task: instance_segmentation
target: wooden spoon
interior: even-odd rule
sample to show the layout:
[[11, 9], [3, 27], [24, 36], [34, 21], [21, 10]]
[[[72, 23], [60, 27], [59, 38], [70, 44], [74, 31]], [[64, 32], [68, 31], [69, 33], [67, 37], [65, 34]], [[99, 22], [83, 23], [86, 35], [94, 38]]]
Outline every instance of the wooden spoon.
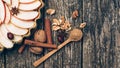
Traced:
[[64, 42], [58, 46], [58, 48], [51, 51], [44, 56], [33, 63], [34, 66], [36, 67], [40, 64], [51, 56], [56, 52], [66, 45], [68, 43], [72, 41], [78, 41], [82, 38], [83, 34], [81, 30], [77, 29], [73, 29], [70, 33], [69, 38]]

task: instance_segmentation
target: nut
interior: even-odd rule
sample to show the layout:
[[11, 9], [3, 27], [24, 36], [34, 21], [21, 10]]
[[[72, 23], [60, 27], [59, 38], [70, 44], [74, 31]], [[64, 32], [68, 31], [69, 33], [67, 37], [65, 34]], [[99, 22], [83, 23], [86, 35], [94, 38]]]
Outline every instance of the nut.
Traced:
[[51, 15], [55, 14], [55, 9], [48, 9], [47, 8], [46, 13]]
[[[35, 32], [34, 36], [34, 40], [40, 42], [45, 42], [46, 40], [46, 35], [44, 30], [39, 30]], [[39, 47], [31, 47], [29, 48], [30, 52], [31, 52], [35, 54], [41, 54], [43, 50], [43, 48]]]
[[69, 21], [65, 21], [65, 22], [61, 27], [61, 29], [66, 30], [70, 28], [71, 27], [71, 23], [70, 25]]
[[29, 48], [30, 52], [31, 52], [35, 54], [41, 54], [43, 50], [43, 48], [39, 47], [31, 47]]
[[51, 25], [60, 25], [61, 24], [59, 20], [57, 19], [53, 19], [53, 24]]
[[76, 11], [73, 11], [72, 16], [72, 18], [77, 18], [79, 14], [78, 15], [78, 10], [74, 10]]
[[86, 26], [86, 22], [80, 24], [80, 28], [84, 28]]
[[40, 42], [45, 42], [46, 40], [46, 34], [44, 30], [39, 30], [35, 32], [34, 36], [34, 40]]
[[60, 29], [60, 26], [52, 26], [52, 30], [56, 31], [56, 30]]

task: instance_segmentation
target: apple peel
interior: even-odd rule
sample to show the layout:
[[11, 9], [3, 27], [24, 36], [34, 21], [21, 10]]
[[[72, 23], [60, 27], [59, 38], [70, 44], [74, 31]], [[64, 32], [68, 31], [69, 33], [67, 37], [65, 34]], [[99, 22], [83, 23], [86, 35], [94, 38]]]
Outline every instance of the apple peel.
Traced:
[[39, 1], [34, 1], [36, 2], [25, 4], [20, 4], [19, 7], [20, 10], [27, 11], [34, 10], [41, 6], [42, 3]]
[[10, 11], [7, 5], [5, 3], [6, 12], [5, 23], [9, 23], [11, 18]]
[[28, 31], [28, 29], [23, 29], [18, 27], [13, 24], [9, 23], [11, 24], [7, 24], [6, 27], [10, 32], [16, 35], [25, 35]]
[[31, 3], [37, 0], [19, 0], [20, 3], [25, 4]]
[[33, 28], [36, 22], [32, 21], [25, 21], [15, 18], [17, 17], [12, 16], [11, 23], [12, 23], [17, 26], [21, 28]]
[[22, 11], [18, 11], [20, 12], [16, 15], [14, 15], [15, 17], [21, 20], [26, 21], [30, 21], [35, 20], [38, 16], [39, 18], [39, 13], [36, 11], [28, 11], [30, 12]]

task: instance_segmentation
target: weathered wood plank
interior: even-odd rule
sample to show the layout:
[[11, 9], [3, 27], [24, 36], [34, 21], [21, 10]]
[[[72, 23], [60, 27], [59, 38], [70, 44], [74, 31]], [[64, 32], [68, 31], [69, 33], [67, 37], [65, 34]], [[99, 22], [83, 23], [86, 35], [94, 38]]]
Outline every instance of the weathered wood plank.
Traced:
[[[120, 26], [118, 25], [114, 25], [120, 23], [118, 20], [117, 22], [117, 17], [119, 16], [118, 13], [118, 4], [119, 6], [118, 2], [117, 4], [118, 0], [112, 1], [114, 0], [91, 0], [93, 1], [88, 0], [84, 0], [83, 4], [84, 8], [83, 7], [84, 21], [86, 21], [88, 23], [86, 28], [84, 30], [85, 34], [86, 33], [84, 37], [83, 46], [83, 67], [86, 68], [119, 68], [118, 65], [119, 65], [118, 61], [115, 60], [117, 60], [116, 55], [118, 58], [117, 53], [119, 53], [119, 48], [118, 50], [114, 49], [116, 48], [116, 42], [119, 40], [115, 35], [117, 34], [117, 37], [120, 33], [116, 33], [119, 30], [115, 28]], [[119, 43], [117, 42], [117, 47], [118, 45], [119, 47]], [[115, 41], [115, 37], [116, 39], [116, 41]]]
[[[55, 9], [56, 10], [56, 14], [51, 16], [46, 14], [45, 13], [45, 17], [49, 18], [52, 22], [53, 17], [54, 18], [60, 18], [61, 15], [64, 15], [63, 10], [64, 12], [63, 7], [63, 1], [61, 0], [45, 0], [45, 4], [46, 2], [45, 6], [45, 10], [49, 9], [50, 8]], [[61, 55], [62, 57], [63, 53], [62, 55], [63, 51], [60, 51], [58, 52], [45, 61], [44, 66], [44, 68], [62, 68], [62, 60], [63, 62]], [[57, 32], [52, 32], [53, 43], [55, 44], [59, 43], [55, 40], [57, 40], [56, 33]], [[48, 52], [47, 50], [46, 53]]]
[[0, 56], [0, 68], [5, 68], [5, 63], [4, 65], [5, 61], [5, 58], [4, 53], [1, 53]]
[[[66, 46], [62, 49], [47, 60], [46, 60], [45, 64], [45, 68], [74, 68], [72, 67], [77, 68], [81, 68], [81, 45], [80, 41], [76, 43], [71, 43]], [[81, 21], [82, 23], [82, 20], [80, 19], [82, 15], [81, 11], [82, 9], [82, 0], [77, 1], [79, 0], [48, 0], [50, 1], [46, 0], [47, 4], [46, 7], [47, 5], [46, 9], [51, 8], [55, 9], [56, 10], [56, 14], [51, 16], [46, 14], [45, 16], [51, 19], [51, 22], [53, 18], [57, 18], [58, 20], [61, 16], [65, 16], [66, 19], [71, 22], [72, 26], [78, 25]], [[75, 20], [74, 21], [71, 17], [73, 11], [75, 10], [78, 9], [81, 16], [80, 16]], [[52, 32], [53, 34], [53, 39], [54, 43], [58, 44], [57, 40], [56, 42], [57, 37], [56, 36], [56, 32]]]

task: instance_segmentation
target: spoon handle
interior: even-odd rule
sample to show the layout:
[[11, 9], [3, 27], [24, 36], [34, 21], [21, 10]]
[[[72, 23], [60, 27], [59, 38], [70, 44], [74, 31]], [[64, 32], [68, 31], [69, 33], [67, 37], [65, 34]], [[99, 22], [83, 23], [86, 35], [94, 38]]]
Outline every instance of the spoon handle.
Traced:
[[51, 56], [63, 47], [68, 43], [70, 42], [70, 39], [67, 39], [67, 40], [58, 46], [58, 48], [51, 51], [44, 56], [39, 59], [32, 64], [36, 67], [39, 65]]

